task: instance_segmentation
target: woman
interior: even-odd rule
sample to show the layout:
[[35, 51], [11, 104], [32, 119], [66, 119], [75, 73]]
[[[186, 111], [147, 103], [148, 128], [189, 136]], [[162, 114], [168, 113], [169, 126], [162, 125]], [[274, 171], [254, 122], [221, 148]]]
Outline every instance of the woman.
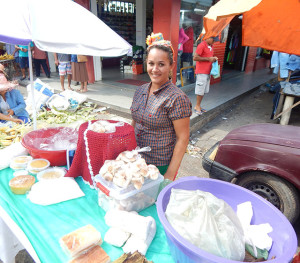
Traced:
[[189, 129], [190, 117], [192, 113], [190, 101], [186, 94], [174, 85], [169, 78], [169, 76], [175, 66], [173, 58], [173, 50], [169, 41], [161, 40], [155, 42], [155, 35], [148, 38], [147, 59], [146, 57], [147, 67], [147, 71], [150, 78], [151, 82], [140, 87], [135, 92], [131, 109], [132, 116], [133, 120], [132, 125], [134, 126], [138, 146], [142, 147], [151, 146], [151, 151], [142, 154], [148, 164], [152, 164], [156, 165], [165, 179], [174, 180], [187, 147], [189, 140]]
[[78, 60], [77, 55], [71, 55], [72, 80], [81, 83], [81, 88], [76, 91], [83, 93], [88, 91], [87, 89], [88, 75], [86, 67], [86, 62], [78, 62]]
[[4, 66], [0, 64], [0, 122], [13, 121], [11, 122], [21, 123], [25, 122], [25, 123], [29, 122], [29, 115], [25, 108], [27, 107], [25, 103], [22, 95], [19, 90], [14, 89], [18, 84], [14, 82], [8, 82], [4, 70]]

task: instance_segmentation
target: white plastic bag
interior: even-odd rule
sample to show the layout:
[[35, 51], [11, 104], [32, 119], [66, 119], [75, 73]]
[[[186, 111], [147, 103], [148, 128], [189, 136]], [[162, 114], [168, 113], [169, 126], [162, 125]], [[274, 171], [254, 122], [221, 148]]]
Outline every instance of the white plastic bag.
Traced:
[[71, 99], [72, 99], [78, 102], [79, 105], [86, 101], [87, 100], [87, 96], [71, 90], [66, 90], [60, 93], [60, 94], [67, 98], [68, 100]]
[[0, 150], [0, 170], [7, 168], [10, 164], [10, 161], [15, 157], [28, 154], [27, 150], [22, 145], [20, 141], [9, 146], [4, 149]]
[[70, 104], [67, 98], [63, 96], [56, 94], [54, 94], [47, 102], [46, 104], [47, 106], [48, 107], [55, 110], [67, 110], [70, 106]]
[[170, 200], [165, 213], [168, 220], [171, 225], [181, 236], [189, 241], [196, 246], [212, 254], [225, 258], [238, 261], [243, 261], [245, 256], [245, 245], [243, 229], [236, 214], [230, 206], [224, 201], [215, 197], [215, 196], [210, 193], [198, 190], [194, 191], [175, 189], [171, 190]]
[[[54, 89], [52, 88], [47, 84], [43, 82], [39, 79], [37, 78], [34, 82], [34, 97], [35, 107], [37, 112], [41, 110], [42, 107], [46, 105], [46, 103], [50, 97], [54, 94]], [[29, 83], [27, 86], [27, 90], [26, 109], [30, 115], [33, 113], [33, 107], [31, 91], [31, 86]]]

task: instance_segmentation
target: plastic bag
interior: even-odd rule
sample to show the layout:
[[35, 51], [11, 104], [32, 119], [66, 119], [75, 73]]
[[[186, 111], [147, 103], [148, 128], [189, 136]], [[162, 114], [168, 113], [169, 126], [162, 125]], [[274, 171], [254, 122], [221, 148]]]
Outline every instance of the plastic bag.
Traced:
[[0, 170], [7, 168], [10, 164], [10, 161], [15, 157], [28, 154], [27, 150], [22, 145], [20, 141], [9, 146], [4, 149], [0, 150]]
[[66, 90], [60, 93], [60, 95], [62, 95], [68, 99], [69, 100], [71, 99], [77, 101], [79, 105], [86, 101], [87, 100], [87, 96], [71, 90]]
[[[40, 111], [43, 106], [45, 106], [47, 101], [53, 96], [54, 92], [54, 90], [47, 84], [43, 82], [39, 79], [37, 78], [34, 82], [34, 97], [35, 107], [37, 112]], [[31, 88], [31, 84], [27, 85], [27, 93], [28, 95], [26, 101], [26, 105], [27, 105], [26, 109], [30, 115], [33, 113], [32, 106], [33, 105], [32, 101]]]
[[198, 190], [194, 191], [175, 189], [171, 190], [170, 200], [165, 213], [168, 220], [172, 227], [184, 238], [196, 246], [212, 254], [232, 260], [243, 261], [245, 256], [245, 245], [243, 229], [237, 216], [231, 207], [224, 201], [215, 197], [211, 193]]
[[220, 67], [218, 63], [218, 61], [216, 61], [212, 63], [212, 68], [210, 74], [211, 75], [215, 78], [221, 77], [220, 76]]
[[47, 102], [46, 104], [48, 108], [59, 110], [66, 110], [70, 107], [70, 103], [69, 103], [68, 99], [63, 96], [56, 94], [54, 94]]

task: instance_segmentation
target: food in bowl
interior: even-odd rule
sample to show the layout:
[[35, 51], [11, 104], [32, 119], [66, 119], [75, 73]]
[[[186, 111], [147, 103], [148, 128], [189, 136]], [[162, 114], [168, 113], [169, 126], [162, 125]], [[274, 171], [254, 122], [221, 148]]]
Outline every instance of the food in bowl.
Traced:
[[37, 174], [37, 178], [40, 182], [40, 180], [45, 180], [58, 179], [64, 176], [66, 172], [66, 170], [62, 168], [50, 168], [45, 170], [44, 170], [40, 172]]
[[13, 158], [10, 164], [10, 168], [11, 168], [15, 170], [21, 169], [25, 169], [27, 166], [29, 161], [30, 162], [33, 158], [30, 156], [18, 156], [14, 158]]
[[22, 195], [29, 191], [34, 183], [35, 183], [35, 177], [30, 175], [22, 175], [12, 178], [9, 183], [10, 188], [13, 193], [18, 195]]
[[28, 169], [30, 173], [37, 173], [46, 169], [50, 166], [50, 162], [48, 160], [44, 159], [34, 159], [28, 163], [28, 168], [26, 169]]

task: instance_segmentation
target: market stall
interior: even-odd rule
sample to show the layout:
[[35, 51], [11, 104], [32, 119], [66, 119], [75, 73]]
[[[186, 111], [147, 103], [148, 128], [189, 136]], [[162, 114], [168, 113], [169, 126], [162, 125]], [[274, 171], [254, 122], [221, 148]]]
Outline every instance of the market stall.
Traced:
[[[69, 259], [62, 249], [59, 243], [59, 239], [64, 235], [80, 227], [90, 224], [94, 226], [101, 234], [103, 238], [108, 228], [104, 221], [105, 212], [98, 204], [98, 198], [97, 191], [92, 189], [83, 182], [82, 178], [77, 178], [76, 181], [86, 196], [64, 202], [47, 206], [43, 206], [34, 204], [24, 195], [14, 195], [9, 188], [9, 182], [13, 177], [13, 170], [8, 168], [0, 172], [0, 205], [23, 232], [27, 237], [34, 250], [27, 249], [29, 251], [36, 252], [37, 258], [31, 253], [36, 262], [67, 262]], [[172, 258], [170, 254], [163, 228], [157, 216], [156, 206], [152, 205], [139, 213], [144, 216], [151, 216], [155, 219], [157, 228], [156, 235], [148, 250], [146, 255], [147, 259], [156, 262], [173, 262]], [[123, 254], [122, 249], [110, 245], [105, 242], [101, 246], [113, 261]], [[25, 248], [28, 248], [28, 243], [23, 242]], [[22, 234], [18, 234], [18, 238], [22, 239]], [[5, 255], [5, 251], [0, 251], [1, 255]], [[12, 230], [15, 230], [15, 226], [11, 225]], [[1, 235], [2, 239], [8, 238]]]

